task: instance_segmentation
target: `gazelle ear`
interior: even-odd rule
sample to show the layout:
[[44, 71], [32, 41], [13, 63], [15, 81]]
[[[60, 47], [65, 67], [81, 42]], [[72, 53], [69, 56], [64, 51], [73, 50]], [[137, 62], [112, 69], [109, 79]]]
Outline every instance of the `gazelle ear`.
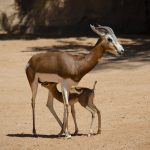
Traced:
[[97, 34], [101, 37], [104, 37], [107, 33], [107, 31], [99, 25], [100, 26], [96, 27], [90, 24], [91, 29]]

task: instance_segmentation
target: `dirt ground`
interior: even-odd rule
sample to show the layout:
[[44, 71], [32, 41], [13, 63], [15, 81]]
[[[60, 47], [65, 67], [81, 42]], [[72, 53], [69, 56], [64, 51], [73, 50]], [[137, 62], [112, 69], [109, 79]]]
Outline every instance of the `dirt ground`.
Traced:
[[[25, 74], [25, 67], [30, 57], [36, 53], [54, 50], [66, 51], [73, 53], [77, 53], [81, 55], [89, 51], [85, 49], [90, 49], [96, 42], [97, 38], [88, 37], [52, 38], [24, 38], [13, 38], [2, 36], [0, 42], [0, 150], [52, 150], [81, 150], [150, 150], [150, 36], [144, 36], [134, 35], [126, 36], [120, 36], [119, 40], [122, 43], [126, 50], [125, 54], [121, 57], [118, 58], [107, 55], [104, 56], [94, 70], [87, 74], [81, 81], [79, 85], [87, 87], [92, 87], [95, 80], [99, 81], [96, 87], [95, 105], [100, 109], [102, 117], [102, 134], [87, 137], [90, 124], [91, 114], [77, 103], [76, 105], [76, 109], [78, 125], [80, 130], [79, 135], [75, 136], [68, 140], [63, 137], [58, 138], [57, 135], [61, 129], [49, 111], [46, 106], [47, 96], [47, 90], [41, 87], [39, 87], [36, 103], [36, 126], [38, 137], [36, 138], [32, 136], [32, 124], [31, 97], [31, 93]], [[63, 105], [56, 101], [55, 104], [56, 111], [62, 120], [63, 112]], [[69, 129], [72, 134], [74, 131], [74, 125], [70, 114], [69, 123]], [[97, 132], [97, 118], [94, 123], [94, 132]]]

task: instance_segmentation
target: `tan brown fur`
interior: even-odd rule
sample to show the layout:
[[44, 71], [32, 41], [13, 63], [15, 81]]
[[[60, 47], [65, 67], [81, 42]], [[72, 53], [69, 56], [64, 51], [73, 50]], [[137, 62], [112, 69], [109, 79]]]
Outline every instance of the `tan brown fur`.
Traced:
[[[27, 68], [26, 69], [26, 73], [31, 89], [32, 93], [32, 97], [31, 102], [32, 102], [33, 128], [33, 134], [36, 134], [35, 125], [35, 99], [37, 94], [39, 73], [43, 74], [47, 74], [50, 78], [53, 74], [54, 76], [52, 77], [56, 77], [55, 82], [60, 83], [61, 85], [63, 97], [64, 105], [64, 114], [63, 127], [66, 137], [72, 137], [69, 135], [68, 128], [68, 102], [69, 94], [71, 87], [77, 85], [84, 75], [85, 75], [91, 70], [98, 64], [98, 60], [102, 57], [105, 51], [106, 51], [115, 55], [120, 55], [122, 54], [124, 50], [117, 40], [117, 39], [114, 34], [112, 29], [108, 27], [98, 25], [98, 27], [93, 27], [95, 26], [90, 25], [91, 29], [97, 34], [99, 35], [99, 39], [95, 46], [91, 50], [91, 52], [84, 57], [74, 56], [66, 52], [54, 52], [40, 53], [32, 56], [28, 62]], [[53, 98], [51, 94], [51, 92], [49, 92], [48, 100], [47, 105], [50, 110], [56, 119], [60, 126], [62, 126], [62, 124], [60, 120], [54, 110], [53, 105]], [[54, 82], [54, 79], [49, 79], [48, 83], [49, 82]], [[48, 77], [44, 77], [44, 81], [46, 82]]]

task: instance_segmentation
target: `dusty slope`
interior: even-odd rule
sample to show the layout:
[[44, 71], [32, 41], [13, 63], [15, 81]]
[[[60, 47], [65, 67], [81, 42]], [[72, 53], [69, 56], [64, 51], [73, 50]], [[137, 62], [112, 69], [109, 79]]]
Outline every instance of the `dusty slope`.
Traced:
[[[95, 69], [83, 78], [79, 85], [91, 87], [96, 79], [98, 82], [96, 89], [96, 94], [95, 103], [101, 111], [102, 117], [102, 134], [90, 137], [87, 137], [91, 114], [77, 104], [76, 106], [78, 123], [81, 135], [74, 137], [70, 140], [67, 140], [63, 138], [57, 138], [57, 134], [60, 130], [60, 129], [56, 122], [46, 107], [47, 91], [40, 87], [39, 90], [36, 103], [36, 126], [39, 137], [34, 139], [31, 134], [32, 128], [30, 99], [31, 95], [30, 90], [26, 78], [24, 70], [26, 63], [31, 56], [36, 53], [41, 51], [42, 46], [42, 52], [48, 49], [61, 50], [71, 49], [73, 51], [83, 53], [85, 48], [89, 48], [96, 42], [95, 38], [83, 38], [49, 39], [21, 40], [8, 40], [0, 41], [0, 111], [0, 150], [29, 150], [34, 149], [38, 150], [49, 149], [54, 150], [58, 149], [65, 150], [75, 150], [79, 149], [86, 150], [121, 150], [149, 150], [150, 148], [150, 69], [149, 65], [150, 47], [144, 47], [143, 42], [149, 42], [149, 38], [143, 41], [126, 39], [120, 39], [126, 46], [128, 53], [124, 58], [120, 60], [108, 57], [105, 57]], [[55, 102], [56, 109], [60, 117], [62, 117], [63, 108], [62, 104]], [[72, 118], [70, 118], [69, 126], [72, 133], [74, 129]], [[139, 47], [145, 52], [134, 51], [133, 50]], [[97, 121], [95, 121], [94, 130], [95, 132], [97, 129]], [[128, 54], [130, 57], [130, 51], [132, 56], [127, 59]]]

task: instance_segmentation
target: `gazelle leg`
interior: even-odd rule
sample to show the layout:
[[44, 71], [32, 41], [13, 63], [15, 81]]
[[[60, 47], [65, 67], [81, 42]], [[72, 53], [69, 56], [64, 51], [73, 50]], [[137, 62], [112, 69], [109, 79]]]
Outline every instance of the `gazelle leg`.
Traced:
[[79, 130], [78, 129], [76, 118], [75, 109], [74, 105], [71, 105], [71, 111], [74, 122], [75, 126], [75, 130], [74, 134], [77, 135]]
[[86, 106], [86, 109], [90, 111], [92, 114], [92, 120], [90, 126], [88, 137], [89, 136], [94, 133], [93, 132], [92, 128], [95, 117], [95, 111], [91, 108], [88, 106]]
[[71, 136], [69, 132], [68, 131], [68, 118], [69, 112], [68, 108], [69, 104], [68, 100], [69, 98], [69, 87], [67, 85], [66, 81], [62, 81], [61, 84], [62, 93], [64, 102], [64, 112], [63, 125], [63, 129], [65, 133], [66, 138], [71, 138]]
[[101, 132], [101, 114], [98, 108], [92, 103], [92, 105], [91, 103], [89, 107], [93, 110], [93, 111], [97, 113], [98, 121], [98, 127], [97, 134], [100, 134]]
[[100, 134], [101, 132], [101, 114], [98, 108], [95, 106], [96, 112], [97, 112], [98, 122], [98, 129], [97, 134]]
[[38, 82], [38, 81], [35, 77], [35, 79], [31, 86], [32, 93], [31, 104], [32, 108], [33, 122], [33, 131], [32, 131], [34, 135], [36, 135], [35, 122], [35, 99], [37, 94]]
[[58, 116], [57, 115], [54, 109], [53, 104], [53, 97], [51, 93], [52, 92], [49, 92], [47, 104], [47, 106], [52, 114], [53, 115], [60, 126], [62, 129], [62, 123]]

